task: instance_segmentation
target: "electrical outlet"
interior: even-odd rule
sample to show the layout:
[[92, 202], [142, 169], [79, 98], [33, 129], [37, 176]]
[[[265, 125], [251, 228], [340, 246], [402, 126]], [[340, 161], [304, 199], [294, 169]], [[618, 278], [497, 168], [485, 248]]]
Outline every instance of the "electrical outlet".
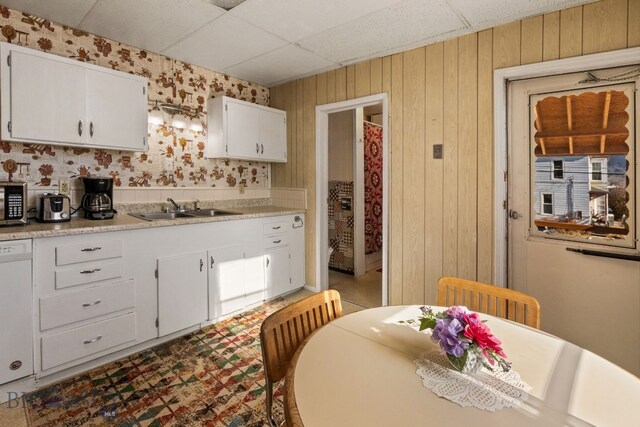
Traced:
[[245, 184], [241, 183], [239, 185], [239, 190], [240, 194], [244, 194], [245, 192], [245, 186], [246, 188]]
[[61, 194], [68, 195], [70, 192], [70, 184], [69, 180], [64, 180], [62, 179], [58, 181], [59, 193]]
[[174, 158], [173, 156], [163, 156], [162, 158], [163, 166], [163, 170], [173, 172], [175, 167]]

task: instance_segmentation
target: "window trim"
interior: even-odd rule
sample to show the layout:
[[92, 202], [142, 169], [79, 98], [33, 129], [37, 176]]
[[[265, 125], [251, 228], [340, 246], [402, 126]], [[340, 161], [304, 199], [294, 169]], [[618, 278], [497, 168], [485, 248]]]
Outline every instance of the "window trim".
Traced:
[[[540, 192], [540, 215], [550, 216], [554, 215], [554, 196], [552, 192]], [[549, 205], [549, 203], [545, 203], [544, 200], [544, 196], [548, 194], [551, 198], [551, 204], [550, 202], [551, 209], [551, 213], [549, 213], [545, 212], [545, 205]]]
[[[552, 168], [551, 169], [551, 179], [555, 181], [560, 181], [564, 180], [564, 175], [565, 171], [564, 164], [564, 160], [552, 160], [551, 163]], [[560, 171], [562, 175], [560, 178], [555, 177], [556, 169]], [[562, 168], [558, 169], [555, 168], [556, 162], [560, 162]]]

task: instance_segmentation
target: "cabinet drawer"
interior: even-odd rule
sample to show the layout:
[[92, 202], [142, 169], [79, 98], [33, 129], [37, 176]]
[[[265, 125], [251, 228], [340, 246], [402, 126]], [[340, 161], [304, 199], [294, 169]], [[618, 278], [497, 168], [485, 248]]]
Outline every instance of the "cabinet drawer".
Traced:
[[51, 335], [42, 337], [41, 341], [42, 359], [42, 369], [46, 370], [51, 368], [135, 340], [136, 333], [135, 314], [130, 313], [121, 316]]
[[98, 242], [66, 246], [60, 246], [56, 247], [56, 265], [59, 266], [83, 262], [114, 258], [122, 256], [122, 241], [110, 241], [108, 242]]
[[92, 283], [105, 280], [118, 278], [122, 277], [123, 271], [122, 260], [116, 260], [109, 262], [105, 262], [89, 263], [55, 271], [55, 289], [62, 289], [83, 284]]
[[266, 237], [266, 235], [271, 235], [283, 233], [290, 231], [291, 227], [291, 221], [279, 221], [277, 222], [273, 222], [267, 223], [263, 225], [263, 233]]
[[289, 244], [289, 237], [286, 235], [275, 235], [273, 236], [267, 237], [263, 239], [263, 248], [268, 248], [285, 246]]
[[134, 280], [130, 280], [73, 292], [40, 299], [40, 327], [42, 331], [126, 309], [135, 307], [135, 284]]

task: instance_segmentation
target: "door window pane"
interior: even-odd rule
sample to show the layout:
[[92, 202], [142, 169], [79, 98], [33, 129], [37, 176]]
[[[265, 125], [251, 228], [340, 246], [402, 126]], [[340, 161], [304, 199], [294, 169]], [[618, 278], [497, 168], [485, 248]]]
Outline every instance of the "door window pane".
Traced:
[[635, 227], [632, 214], [635, 176], [633, 141], [634, 117], [633, 84], [618, 85], [575, 91], [566, 91], [550, 94], [531, 95], [531, 142], [532, 168], [531, 175], [532, 213], [531, 234], [550, 238], [576, 240], [589, 243], [628, 247], [635, 247]]

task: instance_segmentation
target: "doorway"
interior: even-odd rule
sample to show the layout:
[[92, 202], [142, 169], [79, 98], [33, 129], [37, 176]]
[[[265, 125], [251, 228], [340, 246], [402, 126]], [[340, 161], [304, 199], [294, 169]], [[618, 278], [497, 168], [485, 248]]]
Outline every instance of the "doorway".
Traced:
[[316, 107], [316, 190], [318, 211], [317, 232], [317, 281], [321, 290], [332, 288], [337, 289], [345, 300], [367, 308], [388, 304], [387, 232], [388, 226], [388, 166], [387, 107], [386, 93]]
[[[636, 374], [640, 371], [640, 250], [637, 232], [637, 205], [639, 184], [637, 155], [640, 149], [637, 127], [640, 77], [640, 65], [629, 66], [511, 81], [508, 87], [508, 125], [507, 236], [507, 282], [509, 287], [535, 296], [543, 308], [542, 329], [598, 354]], [[611, 323], [625, 325], [622, 329], [610, 330]]]

